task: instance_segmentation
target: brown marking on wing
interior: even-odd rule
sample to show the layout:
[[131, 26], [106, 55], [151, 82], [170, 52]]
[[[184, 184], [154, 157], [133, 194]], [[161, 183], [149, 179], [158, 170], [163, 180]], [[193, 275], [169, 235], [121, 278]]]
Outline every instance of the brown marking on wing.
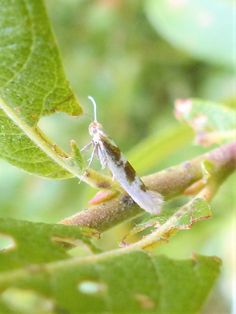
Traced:
[[116, 166], [123, 167], [126, 161], [123, 161], [121, 158], [119, 161], [118, 160], [116, 164], [118, 165]]
[[136, 173], [134, 169], [128, 161], [127, 161], [124, 166], [124, 170], [126, 175], [127, 180], [131, 183], [135, 180], [136, 174]]
[[141, 190], [145, 192], [147, 191], [147, 189], [144, 183], [142, 182], [141, 181], [140, 188]]
[[103, 137], [102, 141], [105, 148], [113, 160], [117, 162], [121, 160], [121, 153], [118, 147], [115, 145], [109, 142], [105, 139]]

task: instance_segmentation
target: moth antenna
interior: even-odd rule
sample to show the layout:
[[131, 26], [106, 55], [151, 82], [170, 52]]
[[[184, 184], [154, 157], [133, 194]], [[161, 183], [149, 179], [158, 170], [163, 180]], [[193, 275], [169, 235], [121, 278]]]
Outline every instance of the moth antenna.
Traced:
[[93, 97], [92, 96], [88, 96], [88, 99], [92, 102], [94, 110], [94, 121], [97, 122], [97, 106], [95, 101]]

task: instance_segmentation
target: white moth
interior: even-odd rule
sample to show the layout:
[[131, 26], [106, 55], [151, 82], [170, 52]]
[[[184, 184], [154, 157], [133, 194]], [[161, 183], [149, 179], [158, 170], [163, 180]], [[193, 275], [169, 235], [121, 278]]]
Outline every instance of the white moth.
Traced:
[[148, 212], [152, 214], [156, 214], [160, 213], [162, 202], [163, 204], [163, 199], [162, 195], [157, 192], [150, 190], [148, 190], [143, 182], [137, 175], [134, 169], [129, 162], [123, 155], [120, 150], [117, 146], [107, 135], [104, 131], [102, 125], [97, 121], [96, 108], [96, 104], [94, 99], [90, 96], [88, 97], [93, 104], [94, 108], [94, 120], [89, 126], [89, 132], [92, 138], [92, 142], [85, 146], [93, 145], [93, 150], [91, 156], [89, 160], [89, 167], [96, 153], [103, 168], [108, 167], [112, 173], [113, 177], [118, 181], [123, 188], [138, 205], [143, 209]]

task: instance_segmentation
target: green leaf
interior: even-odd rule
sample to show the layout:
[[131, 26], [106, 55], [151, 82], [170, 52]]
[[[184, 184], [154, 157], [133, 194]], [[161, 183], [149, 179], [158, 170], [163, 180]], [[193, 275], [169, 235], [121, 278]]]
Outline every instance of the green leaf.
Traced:
[[[156, 256], [140, 251], [125, 252], [124, 249], [83, 258], [76, 258], [46, 263], [41, 266], [37, 264], [7, 272], [2, 272], [0, 278], [0, 291], [2, 291], [2, 300], [9, 300], [13, 288], [22, 292], [31, 290], [37, 295], [45, 296], [51, 303], [52, 313], [68, 313], [72, 314], [83, 313], [121, 313], [125, 311], [129, 313], [155, 313], [159, 314], [174, 313], [196, 313], [200, 309], [219, 273], [220, 261], [216, 258], [196, 256], [191, 260], [183, 260], [175, 261], [163, 256]], [[32, 263], [31, 254], [38, 250], [38, 245], [28, 247], [28, 255], [30, 263]], [[45, 262], [50, 259], [45, 249]], [[48, 243], [49, 248], [52, 245]]]
[[9, 1], [1, 0], [0, 3], [1, 10], [0, 29], [0, 40], [1, 46], [0, 55], [1, 65], [0, 63], [1, 77], [0, 85], [1, 91], [1, 96], [11, 109], [18, 113], [18, 116], [30, 125], [36, 125], [41, 116], [58, 111], [62, 111], [74, 115], [79, 115], [81, 110], [66, 80], [57, 48], [52, 33], [42, 1], [18, 0]]
[[211, 208], [208, 202], [202, 198], [195, 198], [186, 205], [185, 205], [188, 210], [177, 222], [175, 228], [176, 226], [176, 230], [180, 229], [190, 229], [194, 223], [203, 220], [210, 218], [212, 214]]
[[199, 59], [205, 60], [211, 63], [221, 64], [230, 68], [235, 66], [233, 55], [234, 21], [232, 13], [235, 9], [235, 4], [233, 1], [211, 0], [172, 1], [158, 0], [148, 0], [146, 6], [147, 15], [151, 23], [156, 30], [160, 34], [173, 45], [188, 52], [193, 56]]
[[[202, 302], [201, 300], [205, 297], [210, 284], [217, 276], [219, 269], [219, 259], [212, 257], [212, 258], [200, 256], [194, 256], [193, 260], [175, 261], [162, 257], [158, 263], [156, 269], [161, 274], [159, 283], [166, 286], [162, 296], [165, 301], [162, 304], [162, 313], [194, 313], [198, 312]], [[186, 295], [186, 291], [188, 291], [188, 296]], [[171, 305], [169, 304], [171, 299]]]
[[194, 210], [192, 216], [192, 221], [195, 222], [199, 220], [202, 220], [208, 218], [212, 216], [212, 211], [210, 206], [208, 202], [205, 200], [201, 198], [196, 198], [193, 203]]
[[[0, 303], [0, 309], [4, 309], [3, 313], [14, 313], [15, 307], [19, 305], [18, 313], [32, 313], [32, 309], [23, 310], [21, 302], [15, 300], [19, 294], [31, 299], [36, 299], [43, 304], [39, 305], [40, 310], [47, 299], [52, 309], [50, 313], [66, 312], [71, 314], [84, 313], [120, 313], [125, 310], [131, 313], [144, 313], [148, 311], [154, 311], [158, 314], [186, 312], [190, 314], [195, 313], [199, 310], [219, 273], [220, 261], [215, 258], [196, 256], [191, 260], [175, 261], [163, 256], [156, 256], [140, 251], [132, 251], [120, 249], [102, 254], [71, 258], [66, 248], [59, 244], [59, 240], [63, 243], [73, 243], [73, 240], [79, 239], [86, 244], [90, 245], [90, 238], [93, 233], [90, 229], [59, 225], [52, 225], [0, 219], [0, 234], [6, 235], [14, 240], [15, 245], [0, 251], [0, 290], [1, 294]], [[8, 308], [13, 310], [7, 312]]]
[[0, 219], [0, 239], [2, 234], [5, 239], [11, 240], [9, 247], [4, 249], [4, 251], [0, 251], [0, 271], [12, 270], [15, 268], [22, 267], [30, 264], [43, 263], [68, 258], [69, 256], [66, 250], [67, 245], [78, 245], [77, 240], [79, 240], [93, 248], [89, 238], [95, 233], [91, 229], [84, 227], [59, 225], [61, 224], [52, 225], [41, 223], [36, 223], [6, 219]]
[[52, 178], [62, 178], [70, 176], [56, 155], [66, 156], [66, 154], [47, 139], [37, 127], [37, 123], [41, 117], [56, 112], [63, 112], [73, 115], [79, 115], [82, 111], [65, 77], [59, 54], [42, 1], [20, 0], [14, 0], [10, 1], [0, 0], [1, 13], [0, 20], [0, 156], [15, 165], [33, 173]]
[[215, 143], [219, 143], [223, 141], [235, 138], [236, 132], [236, 128], [235, 124], [236, 118], [236, 111], [230, 108], [220, 104], [199, 99], [188, 99], [184, 100], [177, 100], [175, 105], [175, 109], [176, 117], [180, 120], [184, 121], [193, 128], [196, 133], [196, 142], [203, 145], [207, 146]]
[[85, 162], [81, 153], [75, 141], [73, 140], [70, 141], [71, 151], [71, 156], [72, 162], [74, 162], [80, 169], [84, 169], [85, 167]]
[[[211, 218], [212, 214], [211, 208], [209, 203], [201, 196], [197, 195], [181, 207], [177, 209], [173, 207], [167, 208], [160, 214], [155, 217], [151, 216], [148, 214], [143, 215], [141, 223], [139, 223], [133, 228], [129, 232], [124, 238], [121, 244], [126, 246], [129, 242], [129, 239], [136, 235], [141, 235], [143, 241], [151, 236], [151, 238], [154, 234], [154, 239], [151, 244], [147, 244], [147, 248], [155, 243], [155, 246], [159, 245], [163, 242], [166, 242], [173, 235], [178, 231], [181, 230], [191, 229], [194, 223]], [[162, 228], [167, 225], [169, 226], [164, 229]], [[171, 220], [171, 226], [169, 223]]]
[[23, 314], [18, 312], [17, 312], [12, 309], [11, 307], [6, 304], [5, 303], [5, 302], [0, 300], [0, 313], [3, 314]]
[[[15, 288], [9, 288], [4, 294], [2, 298], [2, 302], [0, 302], [0, 313], [3, 314], [52, 314], [50, 306], [51, 302], [41, 295], [33, 293], [35, 292], [28, 290], [21, 291], [23, 290]], [[14, 300], [14, 302], [11, 301]]]
[[[6, 116], [4, 112], [0, 109], [0, 157], [6, 160], [12, 164], [29, 172], [42, 176], [52, 178], [66, 178], [72, 176], [66, 170], [61, 167], [46, 153], [37, 145], [42, 144], [41, 143], [49, 149], [54, 146], [48, 141], [44, 141], [43, 138], [39, 137], [36, 129], [32, 129], [27, 126], [27, 130], [29, 130], [35, 140], [33, 142], [30, 138], [30, 135], [25, 133], [25, 130], [23, 130], [14, 123], [11, 119]], [[1, 102], [0, 107], [1, 108]]]

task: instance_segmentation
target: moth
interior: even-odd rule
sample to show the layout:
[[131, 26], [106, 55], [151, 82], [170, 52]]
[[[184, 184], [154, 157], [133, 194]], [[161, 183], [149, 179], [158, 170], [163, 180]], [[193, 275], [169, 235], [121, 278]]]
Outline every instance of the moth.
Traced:
[[102, 166], [102, 168], [108, 167], [112, 174], [114, 179], [118, 181], [122, 187], [137, 204], [143, 209], [148, 212], [152, 214], [156, 214], [160, 213], [161, 207], [163, 203], [163, 199], [162, 195], [157, 192], [148, 189], [138, 175], [132, 166], [122, 153], [118, 147], [114, 142], [105, 132], [102, 125], [97, 121], [96, 101], [90, 95], [88, 99], [92, 102], [94, 109], [94, 120], [90, 123], [89, 128], [89, 133], [92, 138], [92, 140], [85, 148], [93, 144], [93, 150], [91, 156], [89, 160], [88, 168], [92, 162], [96, 153]]

